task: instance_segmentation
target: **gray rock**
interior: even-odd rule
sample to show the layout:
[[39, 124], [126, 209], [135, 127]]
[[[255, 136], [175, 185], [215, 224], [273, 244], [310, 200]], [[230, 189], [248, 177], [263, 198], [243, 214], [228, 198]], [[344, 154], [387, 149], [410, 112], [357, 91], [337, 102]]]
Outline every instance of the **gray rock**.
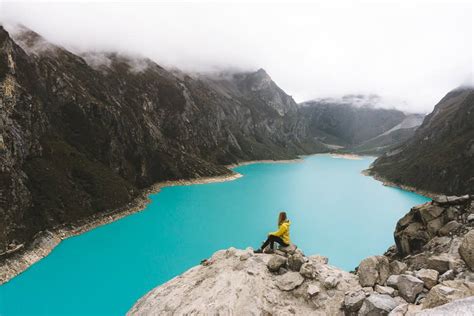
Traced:
[[301, 267], [299, 273], [304, 277], [310, 279], [314, 279], [316, 275], [316, 271], [314, 267], [311, 263], [304, 263]]
[[470, 223], [474, 222], [474, 214], [470, 214], [469, 216], [468, 214], [467, 221]]
[[248, 259], [252, 256], [253, 256], [253, 250], [251, 249], [246, 249], [244, 253], [239, 256], [241, 257], [239, 257], [241, 261], [244, 261]]
[[428, 231], [431, 235], [432, 236], [436, 235], [437, 232], [442, 228], [444, 224], [444, 220], [443, 217], [439, 217], [434, 219], [433, 219], [426, 224], [427, 229]]
[[452, 280], [456, 277], [455, 276], [454, 270], [450, 269], [444, 273], [439, 277], [439, 281], [440, 283], [448, 280]]
[[474, 271], [474, 228], [464, 235], [462, 242], [459, 248], [459, 253], [461, 257], [469, 267], [470, 269]]
[[407, 269], [408, 268], [406, 263], [398, 261], [399, 260], [395, 260], [391, 262], [390, 263], [390, 275], [396, 274], [396, 275], [404, 273]]
[[279, 289], [283, 291], [289, 291], [293, 290], [299, 286], [304, 282], [304, 278], [298, 273], [294, 272], [288, 272], [283, 275], [276, 278], [276, 284]]
[[427, 260], [427, 264], [428, 268], [433, 269], [439, 272], [439, 273], [443, 273], [450, 269], [450, 265], [454, 265], [456, 260], [457, 259], [453, 257], [453, 255], [446, 253], [442, 253], [439, 255], [434, 255], [428, 258]]
[[457, 219], [458, 215], [460, 214], [459, 210], [455, 207], [449, 207], [445, 212], [445, 214], [444, 214], [447, 221], [451, 221]]
[[441, 306], [429, 309], [426, 309], [417, 313], [417, 316], [434, 316], [457, 315], [459, 316], [464, 315], [474, 315], [474, 297], [469, 297], [467, 298], [461, 299], [445, 304]]
[[345, 294], [344, 299], [344, 310], [350, 313], [353, 313], [358, 311], [361, 307], [366, 297], [366, 293], [365, 292], [361, 290], [356, 290], [358, 291], [352, 291]]
[[301, 267], [305, 262], [305, 258], [300, 254], [295, 253], [295, 254], [289, 256], [287, 264], [289, 269], [293, 271], [299, 271]]
[[295, 253], [295, 252], [297, 248], [298, 247], [294, 244], [290, 244], [289, 246], [285, 247], [279, 247], [278, 250], [290, 255], [294, 253]]
[[357, 270], [357, 272], [361, 286], [373, 286], [376, 284], [384, 284], [387, 279], [389, 275], [389, 263], [388, 259], [384, 256], [372, 256], [362, 260]]
[[436, 204], [443, 205], [452, 205], [461, 204], [467, 202], [469, 199], [469, 195], [464, 195], [462, 196], [439, 196], [434, 198], [433, 200]]
[[405, 316], [408, 310], [409, 305], [407, 304], [409, 303], [403, 303], [405, 304], [401, 304], [394, 308], [388, 315], [389, 316]]
[[438, 280], [439, 272], [435, 270], [431, 269], [421, 269], [417, 271], [416, 270], [415, 275], [416, 277], [424, 282], [425, 288], [430, 289], [437, 284]]
[[386, 282], [386, 285], [392, 287], [397, 288], [398, 282], [400, 275], [390, 275]]
[[454, 220], [453, 220], [447, 223], [438, 231], [439, 235], [444, 236], [448, 235], [456, 230], [463, 225]]
[[336, 288], [340, 281], [335, 277], [333, 276], [328, 276], [328, 277], [324, 279], [323, 284], [326, 289], [331, 289]]
[[320, 287], [319, 286], [314, 284], [310, 284], [307, 289], [307, 294], [311, 297], [316, 295], [320, 293], [321, 291]]
[[407, 302], [414, 303], [417, 295], [423, 291], [424, 284], [422, 280], [412, 276], [403, 274], [398, 277], [397, 288], [399, 292], [400, 296], [402, 296]]
[[391, 296], [375, 293], [365, 299], [359, 311], [358, 315], [362, 316], [369, 315], [388, 315], [398, 304]]
[[328, 264], [328, 260], [329, 261], [327, 257], [319, 255], [313, 255], [308, 257], [309, 261], [316, 264]]
[[423, 206], [418, 209], [419, 210], [419, 214], [424, 224], [427, 225], [429, 222], [438, 217], [443, 213], [444, 209], [444, 208], [431, 204], [424, 204]]
[[427, 295], [426, 299], [423, 304], [424, 308], [431, 308], [445, 304], [461, 298], [468, 297], [474, 295], [474, 289], [471, 285], [471, 288], [462, 281], [445, 281], [444, 283], [434, 286]]
[[287, 261], [288, 260], [284, 257], [279, 255], [273, 255], [268, 262], [267, 265], [268, 270], [272, 272], [278, 272], [280, 268], [285, 266]]
[[395, 293], [395, 289], [391, 287], [387, 286], [382, 286], [377, 284], [374, 288], [375, 291], [380, 294], [384, 294], [389, 295], [393, 297]]

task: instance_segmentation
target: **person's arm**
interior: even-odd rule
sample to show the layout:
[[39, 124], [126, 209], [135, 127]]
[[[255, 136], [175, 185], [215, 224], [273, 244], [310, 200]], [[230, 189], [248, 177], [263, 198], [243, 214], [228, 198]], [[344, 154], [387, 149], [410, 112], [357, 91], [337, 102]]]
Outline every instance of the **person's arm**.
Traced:
[[286, 225], [280, 225], [278, 230], [274, 232], [269, 233], [269, 235], [278, 236], [276, 237], [281, 237], [286, 231]]

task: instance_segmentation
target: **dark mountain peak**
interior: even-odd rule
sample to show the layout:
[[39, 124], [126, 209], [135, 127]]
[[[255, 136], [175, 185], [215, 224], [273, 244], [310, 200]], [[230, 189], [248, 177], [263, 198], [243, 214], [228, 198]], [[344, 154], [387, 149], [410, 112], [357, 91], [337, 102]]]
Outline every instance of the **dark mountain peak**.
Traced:
[[42, 36], [36, 32], [21, 24], [19, 24], [9, 27], [11, 37], [15, 42], [18, 45], [28, 54], [39, 55], [47, 51], [50, 52], [57, 52], [63, 49], [61, 47], [51, 43]]
[[474, 180], [472, 173], [474, 166], [474, 89], [467, 87], [450, 91], [435, 107], [432, 113], [426, 116], [422, 124], [418, 129], [413, 137], [401, 146], [374, 161], [372, 172], [390, 181], [400, 184], [414, 187], [436, 193], [451, 194], [457, 194], [474, 193]]
[[5, 40], [9, 38], [9, 34], [4, 28], [1, 24], [0, 26], [0, 45], [2, 45]]

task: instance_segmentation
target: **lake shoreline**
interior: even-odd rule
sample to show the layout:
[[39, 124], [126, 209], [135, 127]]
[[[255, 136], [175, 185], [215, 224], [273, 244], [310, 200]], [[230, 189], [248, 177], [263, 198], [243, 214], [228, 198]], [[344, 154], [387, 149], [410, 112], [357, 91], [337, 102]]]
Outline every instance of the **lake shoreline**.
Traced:
[[163, 188], [173, 186], [189, 185], [215, 183], [235, 180], [243, 176], [239, 173], [232, 171], [232, 173], [224, 175], [184, 180], [163, 181], [155, 184], [141, 191], [137, 197], [126, 205], [120, 208], [83, 219], [73, 224], [66, 225], [62, 225], [50, 230], [38, 232], [35, 236], [33, 241], [26, 247], [20, 247], [6, 258], [0, 259], [0, 286], [11, 280], [48, 255], [64, 240], [84, 233], [103, 225], [109, 224], [130, 215], [143, 211], [151, 201], [150, 195], [157, 193]]
[[440, 196], [441, 195], [433, 192], [432, 192], [421, 190], [414, 187], [396, 183], [389, 180], [375, 173], [369, 168], [370, 169], [366, 169], [361, 172], [363, 175], [371, 177], [376, 180], [382, 183], [384, 186], [396, 188], [411, 192], [433, 199]]

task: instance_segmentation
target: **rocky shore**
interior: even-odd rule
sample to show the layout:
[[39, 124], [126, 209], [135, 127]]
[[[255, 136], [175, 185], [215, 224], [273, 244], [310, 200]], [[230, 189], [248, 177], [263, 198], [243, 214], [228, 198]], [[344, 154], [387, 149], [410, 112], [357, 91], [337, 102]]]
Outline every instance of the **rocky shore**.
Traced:
[[129, 311], [129, 315], [157, 314], [162, 315], [188, 314], [199, 315], [215, 314], [230, 315], [393, 315], [472, 315], [474, 302], [474, 197], [468, 195], [459, 197], [440, 197], [430, 202], [412, 208], [397, 224], [395, 232], [395, 243], [384, 255], [368, 257], [361, 262], [354, 272], [346, 272], [328, 264], [328, 258], [319, 255], [307, 256], [294, 246], [279, 250], [271, 254], [254, 254], [251, 248], [240, 250], [232, 248], [216, 252], [213, 256], [185, 273], [154, 289], [139, 300]]
[[126, 216], [143, 210], [150, 201], [149, 195], [158, 192], [164, 187], [182, 185], [201, 184], [228, 181], [232, 181], [241, 177], [241, 174], [233, 172], [232, 174], [227, 175], [186, 180], [166, 181], [158, 183], [145, 190], [134, 200], [121, 208], [85, 219], [73, 224], [65, 226], [59, 226], [50, 230], [39, 232], [35, 237], [33, 242], [27, 248], [22, 245], [11, 245], [11, 250], [0, 254], [0, 285], [7, 282], [30, 267], [32, 265], [48, 255], [62, 240], [87, 232], [99, 226], [105, 225], [120, 219]]

